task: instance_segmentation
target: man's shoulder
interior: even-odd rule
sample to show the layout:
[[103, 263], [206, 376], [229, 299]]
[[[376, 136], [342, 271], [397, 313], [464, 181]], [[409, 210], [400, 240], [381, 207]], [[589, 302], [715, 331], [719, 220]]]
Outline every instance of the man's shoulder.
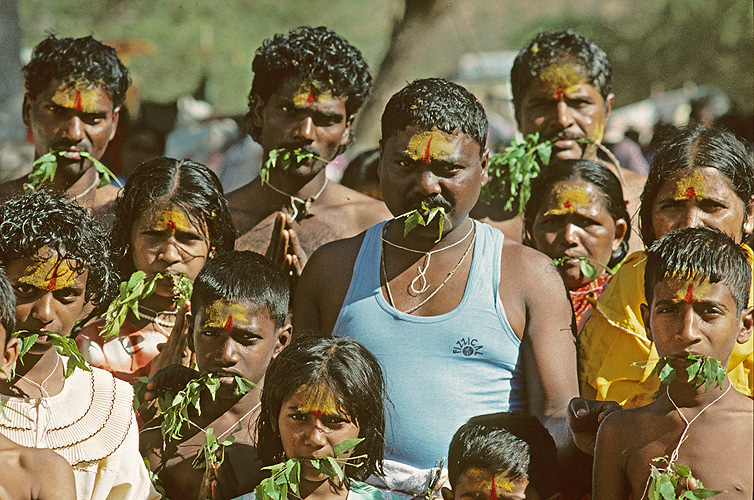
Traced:
[[371, 197], [345, 186], [335, 183], [330, 183], [331, 194], [328, 209], [335, 210], [350, 218], [355, 221], [362, 221], [364, 228], [368, 227], [376, 223], [392, 218], [391, 214], [383, 201]]

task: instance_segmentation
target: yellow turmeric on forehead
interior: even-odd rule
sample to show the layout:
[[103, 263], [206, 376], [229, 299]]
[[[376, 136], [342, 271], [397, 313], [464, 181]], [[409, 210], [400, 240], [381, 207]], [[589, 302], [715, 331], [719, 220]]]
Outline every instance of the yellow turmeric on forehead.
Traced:
[[314, 385], [308, 384], [301, 385], [294, 394], [301, 397], [302, 402], [298, 407], [298, 411], [311, 412], [316, 418], [325, 415], [335, 415], [339, 414], [341, 410], [341, 406], [332, 390], [324, 383]]
[[412, 160], [427, 163], [452, 153], [453, 149], [452, 141], [450, 135], [446, 134], [434, 127], [429, 131], [425, 131], [415, 134], [410, 138], [406, 152]]
[[204, 310], [206, 315], [202, 324], [203, 328], [214, 328], [223, 329], [226, 331], [231, 331], [235, 323], [242, 322], [248, 322], [248, 310], [239, 304], [222, 299], [217, 299]]
[[688, 279], [678, 276], [671, 276], [667, 281], [667, 286], [673, 295], [673, 299], [677, 301], [682, 301], [689, 303], [700, 302], [710, 293], [711, 289], [709, 280], [693, 279]]
[[489, 500], [496, 500], [498, 491], [512, 492], [514, 484], [503, 475], [498, 475], [472, 466], [463, 473], [475, 487], [483, 491], [489, 491]]
[[591, 202], [591, 198], [585, 189], [580, 186], [568, 186], [566, 187], [556, 187], [551, 194], [547, 210], [544, 214], [545, 216], [554, 215], [562, 215], [574, 212], [581, 207], [588, 206]]
[[95, 113], [100, 111], [100, 104], [107, 104], [101, 102], [102, 98], [99, 85], [81, 80], [65, 82], [60, 85], [52, 97], [52, 102], [62, 107], [88, 113]]
[[63, 289], [72, 286], [75, 282], [78, 273], [71, 269], [65, 259], [61, 259], [57, 257], [53, 257], [32, 264], [26, 267], [24, 274], [18, 281], [19, 283], [28, 284], [42, 290], [54, 291]]
[[563, 93], [573, 92], [576, 86], [583, 82], [584, 79], [578, 67], [572, 64], [564, 62], [555, 62], [546, 67], [539, 75], [542, 83], [549, 87], [558, 94], [558, 98], [562, 98]]
[[308, 83], [302, 83], [293, 99], [294, 105], [299, 106], [303, 106], [307, 104], [318, 103], [328, 99], [332, 99], [332, 94], [323, 83], [315, 81]]
[[703, 175], [698, 170], [694, 170], [691, 174], [679, 179], [676, 184], [676, 188], [674, 196], [674, 200], [684, 200], [694, 198], [700, 202], [705, 193], [706, 181]]
[[185, 212], [182, 209], [172, 206], [156, 213], [153, 220], [153, 228], [159, 231], [169, 230], [173, 231], [177, 229], [181, 231], [188, 232], [190, 231], [190, 226], [188, 218]]

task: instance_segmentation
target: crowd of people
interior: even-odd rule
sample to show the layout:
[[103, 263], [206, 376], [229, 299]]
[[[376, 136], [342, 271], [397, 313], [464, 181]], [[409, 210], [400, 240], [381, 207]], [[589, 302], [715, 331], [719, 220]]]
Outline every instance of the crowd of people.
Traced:
[[[7, 467], [0, 477], [0, 498], [104, 500], [193, 499], [321, 500], [422, 498], [452, 500], [661, 498], [692, 493], [750, 499], [754, 493], [753, 252], [747, 244], [754, 229], [754, 161], [749, 146], [725, 129], [696, 127], [667, 131], [646, 176], [619, 166], [600, 144], [614, 99], [609, 58], [595, 43], [572, 31], [538, 33], [518, 54], [511, 75], [516, 118], [522, 135], [536, 134], [548, 152], [531, 184], [527, 203], [483, 203], [479, 192], [491, 178], [487, 115], [476, 96], [443, 77], [415, 80], [391, 97], [382, 114], [377, 170], [381, 200], [328, 180], [324, 167], [349, 146], [355, 117], [370, 93], [371, 75], [359, 50], [327, 27], [303, 27], [268, 38], [256, 51], [246, 127], [263, 152], [259, 175], [227, 194], [211, 169], [190, 159], [155, 158], [142, 163], [118, 190], [100, 159], [114, 135], [130, 78], [115, 50], [92, 38], [45, 38], [24, 68], [26, 90], [22, 113], [38, 158], [31, 174], [0, 185], [0, 346], [0, 445]], [[506, 196], [517, 194], [509, 181]]]

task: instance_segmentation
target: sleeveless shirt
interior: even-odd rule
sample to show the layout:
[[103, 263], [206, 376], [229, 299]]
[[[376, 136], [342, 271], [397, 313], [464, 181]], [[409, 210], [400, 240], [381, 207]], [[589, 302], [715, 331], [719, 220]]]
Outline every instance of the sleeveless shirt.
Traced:
[[456, 308], [445, 314], [426, 317], [410, 315], [393, 308], [383, 295], [380, 282], [383, 222], [367, 230], [355, 264], [351, 282], [333, 331], [334, 335], [351, 337], [359, 341], [377, 357], [384, 372], [388, 397], [385, 458], [424, 469], [432, 467], [447, 455], [448, 446], [455, 431], [471, 417], [476, 415], [524, 408], [523, 380], [519, 356], [520, 341], [509, 324], [498, 291], [501, 277], [500, 262], [504, 237], [502, 232], [476, 220], [476, 233], [471, 266], [463, 298]]

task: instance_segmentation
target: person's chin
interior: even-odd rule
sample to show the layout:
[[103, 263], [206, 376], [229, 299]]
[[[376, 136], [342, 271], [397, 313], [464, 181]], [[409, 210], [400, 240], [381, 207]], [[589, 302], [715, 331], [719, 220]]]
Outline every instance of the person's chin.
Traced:
[[573, 142], [574, 146], [569, 148], [559, 148], [554, 146], [552, 152], [552, 158], [560, 160], [571, 160], [582, 159], [583, 151], [579, 144], [572, 141], [568, 142]]

